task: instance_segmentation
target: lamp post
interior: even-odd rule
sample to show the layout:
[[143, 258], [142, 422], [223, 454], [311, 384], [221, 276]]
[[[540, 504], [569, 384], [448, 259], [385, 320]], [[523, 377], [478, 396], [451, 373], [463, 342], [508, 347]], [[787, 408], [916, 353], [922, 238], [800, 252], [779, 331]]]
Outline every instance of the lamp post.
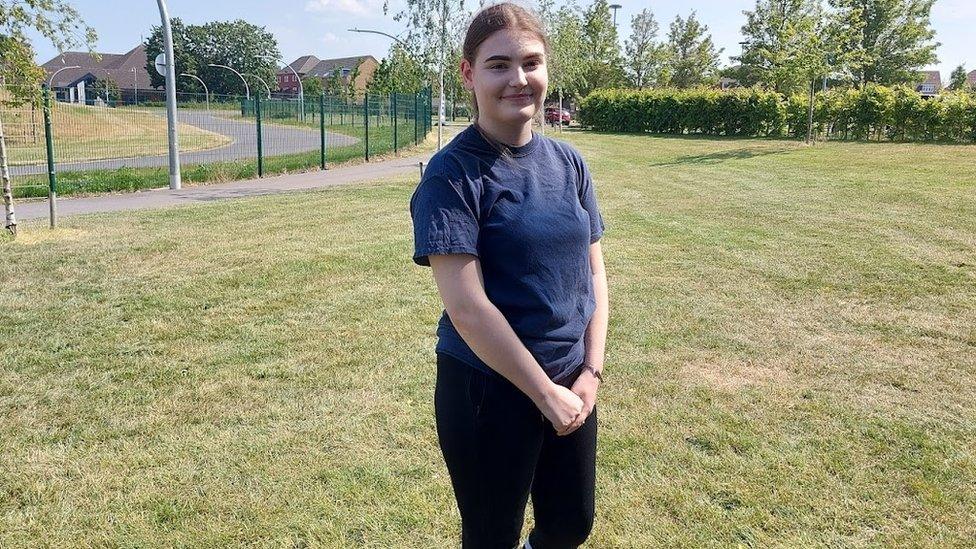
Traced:
[[[381, 31], [373, 30], [352, 28], [347, 30], [351, 32], [364, 33], [370, 33], [385, 36], [397, 42], [403, 47], [405, 51], [409, 52], [409, 47], [406, 42], [396, 36]], [[396, 81], [395, 79], [396, 75], [395, 70], [391, 69], [393, 73], [393, 82], [394, 92], [396, 89]], [[392, 63], [392, 57], [391, 59], [391, 65]]]
[[231, 67], [225, 65], [217, 64], [211, 64], [213, 63], [207, 65], [213, 67], [218, 67], [223, 68], [229, 70], [234, 73], [241, 78], [242, 82], [244, 83], [246, 95], [246, 99], [250, 99], [249, 87], [246, 80], [243, 75]]
[[175, 59], [173, 47], [171, 26], [165, 0], [157, 0], [162, 24], [164, 53], [166, 62], [165, 71], [165, 80], [167, 111], [168, 143], [169, 147], [169, 162], [170, 190], [177, 190], [181, 188], [181, 175], [180, 171], [178, 137], [176, 121], [177, 113]]
[[608, 7], [613, 10], [613, 23], [615, 27], [617, 26], [617, 22], [616, 18], [618, 9], [622, 8], [622, 5], [618, 4], [612, 4]]
[[250, 76], [255, 78], [265, 85], [267, 91], [267, 95], [269, 100], [271, 99], [271, 93], [270, 86], [261, 78], [257, 75], [253, 73], [244, 73], [244, 76]]
[[129, 69], [133, 73], [134, 95], [134, 99], [133, 104], [138, 104], [138, 89], [136, 73], [137, 68], [133, 67]]
[[208, 111], [210, 110], [209, 99], [209, 91], [206, 85], [203, 80], [196, 76], [188, 73], [182, 73], [179, 75], [192, 78], [199, 82], [203, 87], [205, 91], [205, 95], [206, 107]]
[[56, 75], [60, 72], [64, 70], [79, 68], [81, 68], [78, 66], [68, 66], [57, 69], [49, 78], [48, 85], [49, 88], [53, 87], [52, 86], [53, 80]]
[[99, 67], [94, 67], [93, 70], [96, 71], [100, 71], [104, 73], [106, 77], [104, 90], [105, 92], [105, 102], [107, 106], [109, 103], [109, 91], [108, 82], [110, 75], [106, 69]]

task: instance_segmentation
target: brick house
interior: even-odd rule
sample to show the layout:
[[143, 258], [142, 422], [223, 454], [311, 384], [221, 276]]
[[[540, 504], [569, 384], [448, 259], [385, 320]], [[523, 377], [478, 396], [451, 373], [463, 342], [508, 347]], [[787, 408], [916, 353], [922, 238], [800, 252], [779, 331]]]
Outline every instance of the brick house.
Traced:
[[288, 64], [295, 72], [285, 67], [277, 73], [276, 78], [279, 90], [284, 93], [291, 94], [298, 94], [299, 90], [298, 78], [294, 75], [296, 71], [299, 78], [316, 77], [320, 79], [324, 88], [329, 77], [338, 69], [345, 85], [351, 85], [349, 80], [357, 65], [360, 69], [357, 79], [352, 84], [357, 95], [364, 93], [368, 84], [379, 65], [376, 59], [371, 55], [321, 60], [313, 55], [305, 55]]

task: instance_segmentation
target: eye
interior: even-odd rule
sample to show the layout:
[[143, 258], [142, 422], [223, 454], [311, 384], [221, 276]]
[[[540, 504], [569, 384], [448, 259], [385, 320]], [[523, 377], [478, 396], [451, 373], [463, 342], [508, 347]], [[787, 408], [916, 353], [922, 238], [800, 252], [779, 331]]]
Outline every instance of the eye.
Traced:
[[491, 70], [505, 69], [507, 67], [503, 64], [495, 64], [488, 67]]

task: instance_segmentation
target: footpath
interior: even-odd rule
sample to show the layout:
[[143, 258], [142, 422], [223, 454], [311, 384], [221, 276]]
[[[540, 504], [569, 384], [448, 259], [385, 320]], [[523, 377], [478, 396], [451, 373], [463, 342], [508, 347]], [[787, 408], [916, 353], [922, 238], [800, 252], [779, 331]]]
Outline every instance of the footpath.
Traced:
[[[57, 202], [57, 217], [94, 213], [163, 208], [212, 201], [301, 191], [413, 174], [419, 182], [420, 174], [419, 162], [428, 163], [431, 153], [341, 167], [320, 171], [272, 176], [256, 179], [190, 186], [175, 191], [165, 188], [122, 194], [113, 194], [73, 198], [59, 198]], [[49, 206], [47, 199], [15, 203], [15, 211], [18, 221], [49, 217]]]

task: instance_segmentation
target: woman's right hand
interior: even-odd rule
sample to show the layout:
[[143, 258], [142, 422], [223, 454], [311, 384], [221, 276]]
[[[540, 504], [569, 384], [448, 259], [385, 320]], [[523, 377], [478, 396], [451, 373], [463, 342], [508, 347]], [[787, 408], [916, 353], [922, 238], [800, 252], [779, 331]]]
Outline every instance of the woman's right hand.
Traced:
[[557, 433], [561, 434], [568, 429], [582, 412], [583, 402], [581, 398], [571, 390], [553, 382], [548, 391], [543, 396], [542, 401], [538, 403], [538, 407], [545, 417], [551, 422]]

